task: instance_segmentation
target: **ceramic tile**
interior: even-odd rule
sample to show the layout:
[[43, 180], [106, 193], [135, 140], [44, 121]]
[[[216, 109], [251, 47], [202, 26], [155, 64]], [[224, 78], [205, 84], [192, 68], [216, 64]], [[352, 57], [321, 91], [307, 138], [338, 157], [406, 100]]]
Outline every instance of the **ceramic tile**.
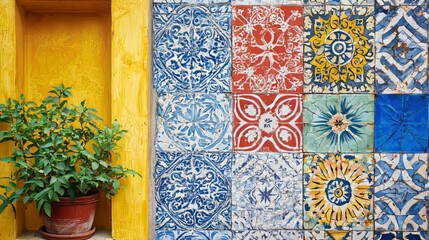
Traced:
[[154, 175], [155, 183], [156, 217], [156, 230], [197, 229], [231, 229], [231, 165], [232, 157], [230, 153], [196, 153], [192, 154], [180, 153], [156, 152], [156, 163]]
[[241, 154], [236, 153], [233, 160], [232, 179], [232, 192], [234, 193], [232, 197], [232, 229], [235, 231], [250, 229], [266, 229], [270, 230], [277, 229], [302, 229], [302, 154], [291, 154], [263, 153]]
[[154, 11], [154, 26], [153, 79], [155, 88], [157, 92], [179, 92], [183, 91], [206, 92], [230, 92], [231, 70], [231, 33], [231, 9], [226, 5], [217, 5], [211, 6], [176, 4], [155, 4]]
[[350, 229], [359, 230], [369, 230], [373, 228], [373, 159], [371, 155], [356, 154], [352, 155], [328, 154], [306, 154], [304, 158], [304, 225], [305, 229], [315, 229], [346, 230]]
[[352, 239], [355, 240], [374, 240], [374, 232], [372, 231], [353, 231]]
[[233, 96], [234, 129], [233, 138], [233, 145], [234, 151], [241, 152], [299, 152], [302, 148], [302, 95], [294, 94], [260, 95], [252, 94], [239, 94]]
[[234, 239], [239, 240], [258, 240], [262, 239], [271, 240], [299, 240], [303, 239], [303, 232], [301, 231], [296, 230], [286, 231], [287, 230], [277, 231], [274, 230], [270, 231], [263, 231], [257, 230], [255, 231], [242, 231], [234, 232]]
[[425, 196], [429, 196], [428, 179], [428, 154], [399, 154], [395, 153], [391, 154], [381, 153], [374, 156], [376, 162], [375, 169], [375, 226], [376, 230], [415, 231], [428, 230], [427, 214], [428, 208], [426, 204]]
[[224, 151], [230, 151], [232, 148], [232, 133], [231, 96], [228, 94], [206, 94], [197, 93], [193, 94], [160, 94], [158, 99], [157, 122], [157, 136], [156, 149], [162, 151], [209, 151], [213, 152]]
[[376, 91], [382, 93], [427, 93], [428, 89], [428, 78], [427, 74], [428, 56], [428, 46], [427, 42], [428, 38], [428, 9], [424, 6], [403, 6], [397, 7], [385, 6], [376, 8], [376, 46], [377, 50], [376, 73]]
[[378, 152], [426, 152], [428, 147], [428, 99], [426, 95], [417, 94], [409, 95], [387, 94], [385, 95], [378, 95], [375, 104], [375, 150]]
[[302, 39], [303, 31], [302, 27], [303, 23], [303, 10], [301, 6], [233, 6], [233, 93], [271, 93], [275, 92], [294, 93], [298, 93], [302, 92], [303, 77], [303, 66]]
[[237, 5], [302, 5], [302, 0], [232, 0], [232, 4]]
[[373, 71], [374, 62], [373, 41], [374, 29], [374, 8], [369, 6], [349, 6], [343, 5], [340, 12], [339, 6], [309, 6], [305, 8], [304, 17], [304, 50], [305, 58], [304, 91], [307, 93], [315, 93], [319, 92], [328, 93], [343, 92], [343, 93], [366, 92], [373, 92], [374, 70]]
[[374, 239], [377, 240], [428, 240], [428, 232], [381, 232], [377, 231], [376, 230]]
[[228, 3], [231, 1], [229, 0], [153, 0], [154, 3], [164, 3], [181, 4], [185, 3], [196, 4], [215, 4], [224, 3]]
[[352, 240], [352, 232], [350, 231], [346, 231], [332, 230], [328, 230], [330, 231], [325, 231], [325, 238], [323, 239], [330, 240]]
[[339, 95], [321, 94], [316, 95], [306, 94], [304, 102], [304, 152], [334, 152], [338, 151], [347, 152], [372, 152], [373, 146], [373, 115], [374, 110], [373, 106], [374, 102], [373, 95], [369, 94], [362, 94], [358, 95], [344, 94]]
[[156, 235], [155, 239], [158, 240], [231, 240], [232, 238], [232, 233], [229, 231], [156, 231]]

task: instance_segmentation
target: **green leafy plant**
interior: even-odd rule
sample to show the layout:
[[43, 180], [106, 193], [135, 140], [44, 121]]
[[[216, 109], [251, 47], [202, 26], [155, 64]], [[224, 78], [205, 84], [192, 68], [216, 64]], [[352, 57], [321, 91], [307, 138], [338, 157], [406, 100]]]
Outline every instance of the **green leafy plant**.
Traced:
[[28, 100], [22, 94], [19, 100], [9, 100], [4, 104], [0, 104], [0, 123], [8, 124], [8, 129], [0, 132], [0, 143], [7, 142], [14, 142], [14, 148], [11, 155], [0, 159], [3, 162], [14, 164], [15, 169], [11, 175], [6, 178], [9, 185], [0, 185], [4, 190], [0, 197], [0, 215], [9, 204], [16, 214], [15, 203], [21, 200], [24, 204], [35, 202], [40, 213], [44, 212], [51, 217], [51, 202], [58, 202], [60, 196], [67, 196], [73, 200], [77, 196], [83, 196], [95, 191], [104, 191], [108, 198], [116, 194], [120, 187], [119, 179], [130, 174], [141, 176], [137, 172], [119, 165], [113, 165], [111, 159], [118, 156], [114, 151], [117, 147], [117, 142], [121, 140], [126, 132], [116, 120], [111, 126], [99, 128], [99, 123], [102, 119], [96, 115], [96, 109], [85, 107], [85, 100], [78, 106], [71, 105], [67, 100], [71, 95], [71, 88], [61, 85], [52, 89], [49, 95], [39, 104]]

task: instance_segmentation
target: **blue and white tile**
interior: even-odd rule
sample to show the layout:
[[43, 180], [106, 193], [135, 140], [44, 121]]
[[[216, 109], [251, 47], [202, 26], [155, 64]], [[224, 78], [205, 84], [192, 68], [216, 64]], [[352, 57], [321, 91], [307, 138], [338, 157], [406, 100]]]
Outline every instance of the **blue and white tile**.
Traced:
[[252, 230], [254, 231], [240, 231], [234, 232], [234, 239], [237, 240], [291, 240], [299, 240], [304, 239], [303, 232], [304, 231], [297, 230], [293, 230], [289, 231], [283, 230], [278, 231], [274, 230], [270, 231]]
[[235, 154], [233, 162], [232, 184], [232, 212], [233, 230], [260, 229], [302, 229], [302, 154], [253, 153], [251, 154]]
[[428, 232], [383, 232], [377, 231], [376, 230], [374, 239], [377, 240], [428, 240]]
[[390, 6], [376, 7], [376, 46], [377, 50], [376, 73], [376, 91], [380, 93], [426, 93], [428, 90], [428, 77], [427, 73], [428, 57], [428, 46], [427, 42], [428, 38], [428, 21], [429, 15], [427, 6], [398, 6], [394, 7]]
[[322, 230], [313, 229], [315, 230], [308, 231], [304, 231], [304, 239], [307, 240], [317, 240], [324, 239], [325, 237], [325, 231], [320, 231]]
[[428, 154], [383, 154], [375, 154], [376, 165], [375, 172], [375, 230], [413, 231], [424, 231], [428, 230], [428, 222], [427, 217], [428, 208], [426, 204], [427, 199], [425, 199], [429, 194], [429, 190], [427, 187], [429, 183], [428, 176]]
[[374, 144], [376, 152], [411, 152], [420, 153], [427, 152], [428, 148], [428, 134], [429, 130], [428, 121], [428, 96], [421, 94], [381, 94], [377, 96], [375, 103], [375, 140]]
[[160, 94], [158, 99], [157, 120], [157, 128], [156, 149], [162, 151], [203, 151], [208, 152], [231, 151], [232, 147], [232, 127], [231, 104], [231, 96], [228, 94], [212, 94], [196, 93], [190, 94], [185, 93], [181, 94]]
[[196, 153], [192, 154], [180, 153], [156, 152], [156, 163], [154, 175], [155, 183], [156, 217], [156, 230], [176, 230], [180, 229], [199, 230], [217, 229], [218, 230], [231, 229], [231, 162], [232, 158], [231, 153]]
[[229, 231], [219, 231], [216, 230], [212, 231], [156, 231], [156, 240], [231, 240], [232, 238], [232, 233]]
[[184, 91], [203, 92], [231, 92], [231, 19], [232, 15], [230, 5], [225, 4], [207, 5], [165, 4], [154, 4], [154, 18], [153, 23], [154, 41], [153, 66], [154, 86], [157, 92], [180, 92]]
[[154, 3], [164, 3], [181, 4], [185, 3], [194, 4], [215, 4], [224, 3], [228, 3], [231, 1], [229, 0], [153, 0]]

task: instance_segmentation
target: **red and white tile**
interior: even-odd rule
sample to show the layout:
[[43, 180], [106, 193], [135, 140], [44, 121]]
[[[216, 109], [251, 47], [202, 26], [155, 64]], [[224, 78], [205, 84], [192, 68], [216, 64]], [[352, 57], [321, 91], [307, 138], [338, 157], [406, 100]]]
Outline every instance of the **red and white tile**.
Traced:
[[301, 93], [303, 88], [303, 6], [233, 6], [233, 93]]
[[234, 98], [233, 108], [234, 116], [233, 145], [234, 151], [241, 152], [296, 152], [302, 150], [302, 95], [298, 94], [265, 94], [261, 95], [253, 94], [236, 94]]

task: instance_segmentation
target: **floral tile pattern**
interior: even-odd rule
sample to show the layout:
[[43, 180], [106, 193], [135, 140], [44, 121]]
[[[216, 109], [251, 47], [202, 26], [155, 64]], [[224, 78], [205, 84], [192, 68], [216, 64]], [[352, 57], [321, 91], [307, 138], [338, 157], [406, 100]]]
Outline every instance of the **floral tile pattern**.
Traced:
[[426, 152], [428, 147], [428, 133], [429, 129], [428, 122], [428, 99], [427, 95], [419, 94], [408, 95], [388, 94], [384, 95], [378, 95], [375, 104], [375, 150], [378, 152], [420, 152]]
[[230, 153], [197, 153], [191, 154], [179, 153], [157, 152], [156, 157], [157, 161], [154, 174], [155, 180], [155, 196], [157, 204], [156, 209], [156, 230], [191, 229], [230, 229], [231, 223], [231, 162], [232, 158]]
[[156, 146], [158, 150], [165, 151], [230, 151], [232, 148], [232, 118], [230, 114], [231, 110], [231, 100], [229, 94], [204, 94], [196, 93], [194, 94], [160, 94], [158, 99], [157, 122], [157, 128], [158, 132]]
[[153, 55], [154, 67], [154, 86], [157, 92], [179, 92], [183, 91], [206, 92], [230, 92], [231, 66], [231, 33], [231, 8], [227, 5], [214, 5], [210, 6], [173, 4], [155, 4], [154, 11], [154, 51]]
[[428, 240], [428, 232], [381, 232], [377, 231], [376, 230], [374, 239], [377, 240], [400, 240], [404, 239], [409, 240]]
[[376, 162], [375, 175], [375, 230], [416, 231], [428, 230], [428, 222], [427, 218], [428, 208], [425, 197], [429, 196], [428, 161], [428, 154], [375, 154], [374, 158]]
[[376, 29], [376, 46], [377, 50], [376, 73], [376, 88], [377, 92], [388, 93], [426, 93], [428, 90], [428, 77], [427, 73], [428, 57], [428, 22], [429, 14], [427, 6], [402, 6], [393, 8], [390, 6], [376, 7], [376, 18], [377, 22]]
[[189, 239], [196, 240], [231, 240], [232, 238], [232, 233], [229, 231], [156, 231], [156, 235], [155, 239], [158, 240], [191, 240]]
[[367, 155], [357, 154], [351, 155], [329, 154], [308, 154], [304, 156], [304, 225], [305, 229], [317, 229], [321, 230], [326, 229], [345, 230], [349, 229], [362, 230], [370, 230], [373, 226], [373, 168], [373, 160], [372, 155]]
[[346, 94], [336, 95], [323, 94], [313, 95], [310, 94], [305, 96], [304, 105], [304, 152], [333, 152], [337, 151], [346, 152], [372, 152], [373, 114], [374, 111], [373, 106], [374, 102], [373, 95], [369, 94], [353, 95]]
[[343, 5], [340, 10], [338, 6], [310, 6], [305, 8], [304, 15], [304, 50], [305, 58], [304, 91], [308, 93], [316, 93], [321, 92], [326, 93], [345, 92], [343, 93], [364, 92], [373, 92], [374, 73], [373, 69], [374, 63], [373, 41], [374, 29], [374, 8], [369, 6], [349, 6]]
[[302, 92], [303, 76], [303, 56], [302, 49], [303, 21], [302, 6], [233, 6], [233, 93], [271, 93], [275, 92], [296, 93]]
[[235, 154], [233, 162], [232, 173], [232, 192], [234, 192], [232, 199], [232, 228], [234, 231], [252, 229], [302, 229], [302, 163], [302, 154], [255, 153], [257, 154]]
[[303, 232], [301, 231], [288, 231], [284, 230], [278, 231], [279, 230], [276, 230], [272, 231], [239, 231], [234, 233], [234, 239], [239, 240], [257, 240], [261, 239], [278, 240], [299, 240], [303, 239]]
[[233, 140], [233, 145], [234, 151], [241, 152], [299, 152], [302, 148], [302, 111], [302, 95], [294, 94], [261, 95], [251, 94], [239, 94], [233, 96], [234, 127]]

